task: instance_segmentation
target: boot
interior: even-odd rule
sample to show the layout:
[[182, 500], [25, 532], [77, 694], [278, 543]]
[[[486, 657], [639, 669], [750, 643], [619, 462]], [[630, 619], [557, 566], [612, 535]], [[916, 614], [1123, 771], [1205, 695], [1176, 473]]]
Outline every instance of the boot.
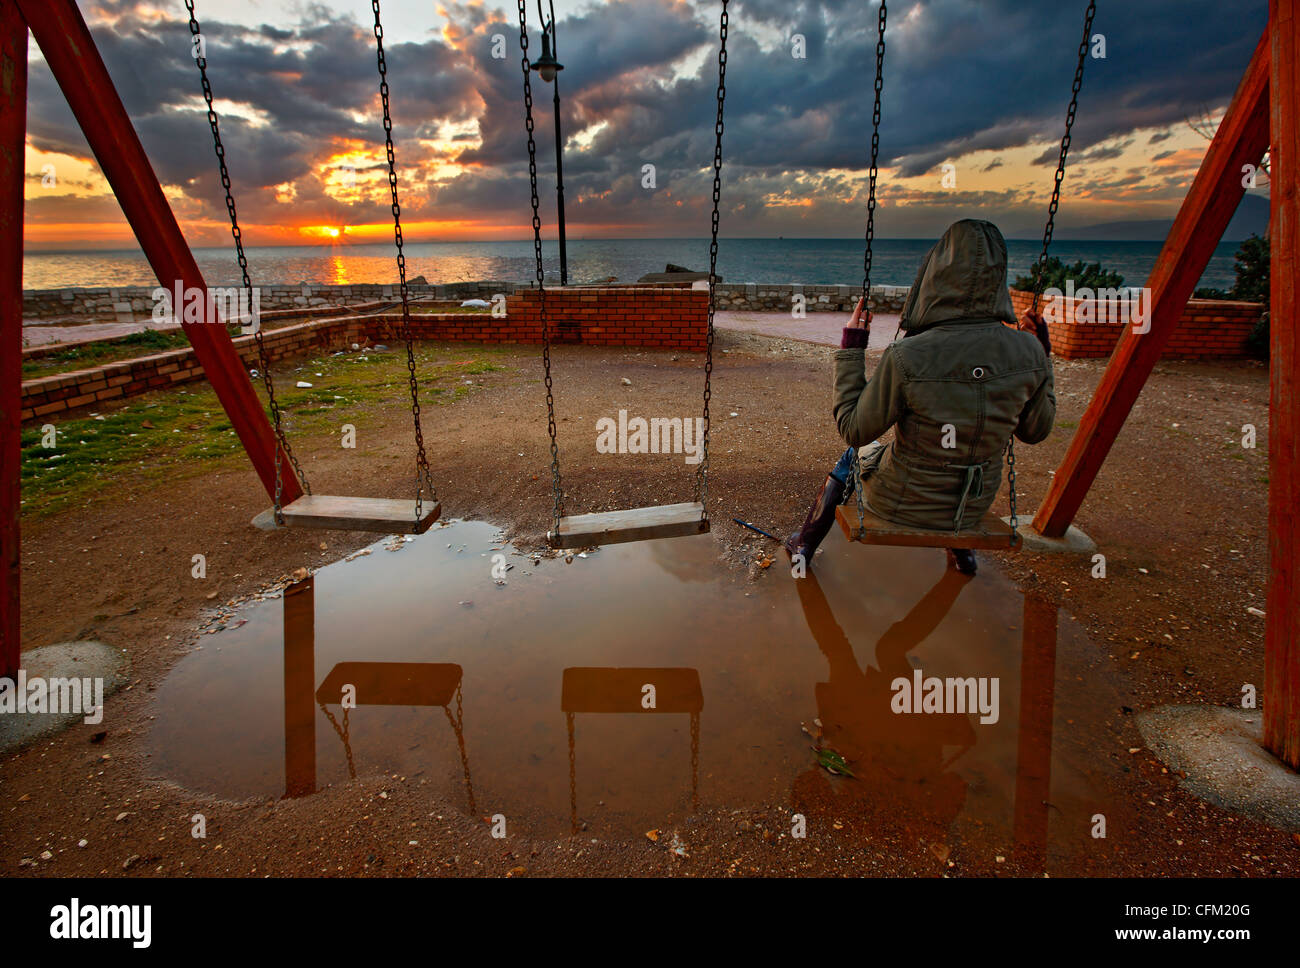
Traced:
[[790, 535], [783, 544], [791, 558], [802, 554], [805, 564], [810, 563], [813, 556], [835, 521], [835, 510], [845, 494], [846, 485], [832, 475], [828, 475], [813, 503], [801, 528]]
[[946, 549], [949, 565], [962, 574], [974, 577], [977, 571], [977, 564], [976, 557], [973, 551], [969, 549], [950, 549]]

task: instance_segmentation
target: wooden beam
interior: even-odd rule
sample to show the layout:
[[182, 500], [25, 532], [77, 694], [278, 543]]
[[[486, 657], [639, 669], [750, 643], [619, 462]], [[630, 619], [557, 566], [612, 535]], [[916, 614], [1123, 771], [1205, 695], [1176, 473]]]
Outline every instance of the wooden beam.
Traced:
[[1148, 280], [1151, 297], [1149, 332], [1138, 334], [1132, 326], [1124, 326], [1108, 365], [1034, 519], [1033, 526], [1041, 535], [1059, 538], [1066, 533], [1113, 444], [1152, 369], [1176, 327], [1183, 310], [1243, 196], [1243, 165], [1258, 165], [1269, 145], [1269, 36], [1266, 30], [1185, 198]]
[[1296, 479], [1300, 471], [1300, 355], [1297, 351], [1297, 279], [1300, 275], [1300, 206], [1297, 199], [1300, 159], [1300, 112], [1297, 107], [1300, 78], [1296, 66], [1300, 48], [1300, 0], [1273, 0], [1270, 7], [1271, 73], [1273, 96], [1271, 103], [1270, 332], [1269, 501], [1268, 522], [1270, 577], [1266, 608], [1265, 681], [1263, 700], [1265, 746], [1293, 769], [1300, 769], [1300, 573], [1295, 559], [1300, 550], [1300, 485]]
[[[172, 292], [178, 283], [185, 291], [200, 290], [207, 306], [207, 286], [74, 0], [15, 0], [58, 83], [160, 284]], [[220, 402], [269, 495], [275, 497], [274, 455], [277, 444], [266, 414], [224, 325], [218, 320], [181, 324]], [[282, 502], [287, 505], [303, 493], [291, 471], [284, 472]], [[201, 125], [195, 129], [195, 137], [207, 137]], [[283, 467], [292, 467], [285, 456]]]
[[[1021, 541], [1013, 547], [1010, 542], [1012, 532], [1010, 526], [990, 511], [975, 527], [958, 532], [918, 528], [886, 520], [866, 511], [865, 518], [861, 518], [855, 504], [838, 506], [836, 516], [847, 539], [873, 545], [1015, 551], [1024, 545]], [[859, 535], [859, 526], [865, 520], [865, 532]]]
[[27, 25], [12, 0], [0, 0], [0, 225], [0, 677], [15, 677], [19, 666], [21, 649], [20, 594], [20, 569], [22, 286], [23, 220], [27, 83]]

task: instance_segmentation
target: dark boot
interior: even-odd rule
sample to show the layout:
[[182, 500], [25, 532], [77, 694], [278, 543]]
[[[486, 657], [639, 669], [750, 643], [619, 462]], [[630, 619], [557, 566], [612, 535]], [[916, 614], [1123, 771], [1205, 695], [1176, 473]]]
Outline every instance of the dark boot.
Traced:
[[813, 555], [835, 522], [835, 510], [844, 496], [846, 485], [832, 475], [828, 475], [809, 511], [802, 527], [787, 538], [784, 545], [791, 557], [802, 554], [805, 564], [810, 563]]
[[976, 557], [973, 551], [969, 549], [950, 549], [946, 549], [949, 564], [962, 574], [974, 577], [977, 571], [977, 564]]

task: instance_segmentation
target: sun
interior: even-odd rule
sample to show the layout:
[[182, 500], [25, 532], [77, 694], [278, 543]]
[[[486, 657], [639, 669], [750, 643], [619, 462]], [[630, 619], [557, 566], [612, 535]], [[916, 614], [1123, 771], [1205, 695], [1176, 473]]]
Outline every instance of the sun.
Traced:
[[338, 238], [341, 234], [341, 230], [338, 228], [333, 226], [324, 228], [324, 233], [327, 237], [334, 238]]

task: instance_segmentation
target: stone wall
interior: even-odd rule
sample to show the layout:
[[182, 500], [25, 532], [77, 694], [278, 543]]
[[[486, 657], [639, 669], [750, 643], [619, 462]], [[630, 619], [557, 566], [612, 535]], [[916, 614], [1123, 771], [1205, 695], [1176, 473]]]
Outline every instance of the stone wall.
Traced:
[[[24, 319], [34, 319], [81, 315], [127, 322], [151, 320], [155, 309], [154, 286], [108, 288], [79, 288], [23, 291]], [[796, 292], [804, 295], [806, 311], [851, 312], [861, 293], [861, 286], [774, 284], [757, 283], [743, 284], [720, 283], [717, 288], [719, 310], [789, 312]], [[299, 310], [397, 300], [401, 297], [395, 285], [329, 285], [259, 286], [262, 311]], [[407, 288], [411, 300], [449, 300], [482, 299], [490, 302], [497, 293], [509, 296], [532, 289], [532, 284], [497, 281], [480, 281], [437, 285], [413, 283]], [[876, 312], [899, 312], [909, 287], [873, 286], [871, 303]], [[691, 288], [690, 283], [653, 285], [611, 285], [568, 288], [575, 289], [603, 289]], [[553, 285], [548, 291], [559, 291]]]

